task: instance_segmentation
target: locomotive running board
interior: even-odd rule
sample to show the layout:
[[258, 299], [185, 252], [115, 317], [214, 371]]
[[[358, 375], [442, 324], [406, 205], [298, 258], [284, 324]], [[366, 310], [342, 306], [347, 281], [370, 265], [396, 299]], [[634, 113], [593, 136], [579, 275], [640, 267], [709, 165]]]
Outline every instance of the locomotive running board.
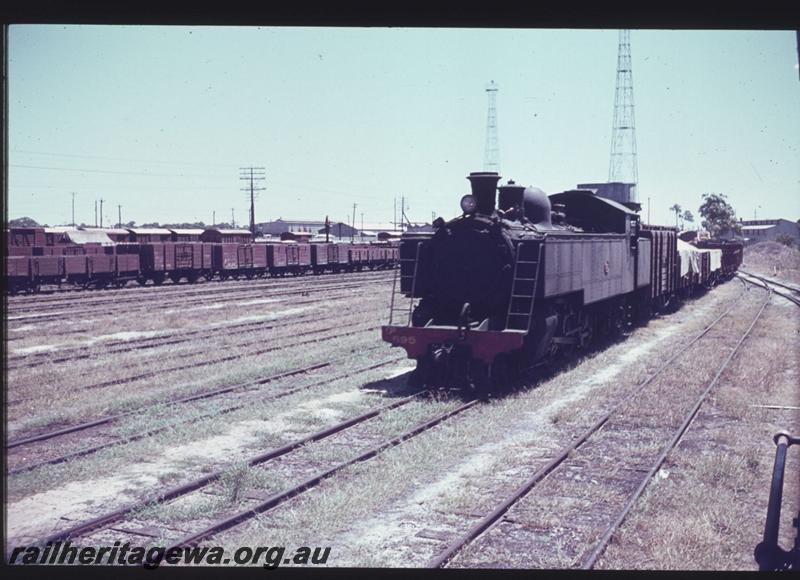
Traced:
[[454, 326], [417, 327], [399, 326], [382, 326], [382, 339], [394, 346], [399, 346], [405, 349], [409, 358], [416, 359], [426, 356], [431, 344], [448, 344], [468, 346], [471, 350], [472, 356], [490, 365], [497, 355], [522, 348], [526, 332], [514, 330], [496, 331], [482, 331], [470, 330], [465, 333]]

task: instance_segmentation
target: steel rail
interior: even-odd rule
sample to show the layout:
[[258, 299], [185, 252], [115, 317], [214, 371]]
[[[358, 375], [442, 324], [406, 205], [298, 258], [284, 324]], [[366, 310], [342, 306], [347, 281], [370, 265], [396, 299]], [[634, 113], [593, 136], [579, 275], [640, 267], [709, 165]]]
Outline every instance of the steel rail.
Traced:
[[743, 270], [739, 269], [740, 273], [765, 280], [769, 283], [780, 287], [793, 292], [800, 293], [800, 287], [795, 286], [764, 276]]
[[[289, 377], [328, 367], [342, 360], [347, 360], [350, 356], [345, 356], [293, 370], [281, 372], [264, 378], [241, 383], [170, 400], [160, 402], [144, 406], [135, 410], [97, 419], [60, 429], [35, 435], [12, 441], [6, 444], [6, 450], [19, 446], [48, 439], [102, 425], [129, 416], [161, 407], [183, 404], [203, 399], [211, 398], [238, 390], [265, 384]], [[381, 349], [381, 345], [361, 351], [366, 352]]]
[[607, 547], [619, 527], [633, 508], [641, 495], [649, 484], [652, 478], [659, 470], [673, 448], [679, 443], [685, 432], [689, 428], [706, 399], [744, 342], [749, 336], [771, 299], [771, 290], [768, 288], [766, 298], [748, 327], [717, 371], [713, 378], [698, 398], [669, 442], [665, 447], [626, 504], [601, 537], [589, 555], [584, 561], [581, 568], [585, 570], [592, 569]]
[[[159, 428], [91, 447], [78, 450], [74, 452], [18, 468], [7, 472], [7, 477], [13, 476], [49, 465], [55, 465], [93, 454], [106, 449], [134, 442], [174, 428], [179, 425], [210, 418], [225, 414], [244, 408], [247, 404], [241, 403], [208, 413], [179, 420]], [[403, 361], [405, 357], [396, 357], [323, 380], [304, 385], [276, 393], [261, 396], [259, 402], [276, 400], [302, 391], [321, 386], [396, 362]]]
[[[108, 287], [103, 289], [126, 295], [134, 293], [152, 293], [177, 294], [184, 290], [191, 291], [193, 295], [214, 292], [221, 287], [215, 285], [221, 280], [203, 282], [199, 284], [176, 284], [172, 283], [165, 286], [148, 286], [144, 287], [131, 285], [120, 288], [114, 288]], [[54, 303], [61, 300], [70, 300], [70, 294], [78, 293], [77, 300], [98, 298], [97, 289], [89, 289], [66, 287], [59, 290], [42, 291], [34, 294], [6, 294], [7, 297], [18, 303]], [[227, 280], [228, 284], [223, 287], [223, 291], [246, 291], [267, 286], [289, 286], [293, 284], [305, 284], [301, 280], [320, 279], [316, 276], [299, 276], [285, 279], [278, 277], [257, 278], [234, 280]], [[379, 270], [366, 270], [350, 272], [328, 273], [321, 279], [325, 282], [334, 282], [330, 278], [354, 277], [371, 278], [379, 278], [381, 274], [389, 272], [394, 268]], [[214, 284], [214, 288], [205, 288], [210, 283]]]
[[[255, 351], [221, 357], [215, 359], [169, 367], [157, 370], [149, 371], [119, 379], [75, 387], [73, 391], [83, 391], [114, 386], [123, 385], [144, 379], [170, 373], [228, 362], [250, 356], [254, 356], [322, 341], [334, 336], [316, 336], [310, 339], [294, 342], [286, 345], [269, 347]], [[336, 337], [350, 336], [378, 329], [381, 326], [370, 326], [346, 332], [341, 332], [334, 335]], [[7, 407], [17, 406], [25, 402], [40, 399], [49, 395], [45, 393], [38, 396], [25, 397], [7, 402]], [[296, 333], [295, 336], [314, 334], [315, 335], [330, 329], [324, 329], [320, 331], [310, 331], [302, 333]]]
[[[59, 305], [54, 308], [37, 309], [36, 307], [15, 312], [9, 312], [6, 319], [10, 322], [23, 322], [45, 323], [60, 319], [66, 316], [87, 315], [95, 314], [98, 307], [109, 307], [103, 314], [122, 312], [127, 313], [163, 308], [183, 306], [186, 302], [187, 296], [179, 296], [145, 302], [132, 296], [130, 299], [101, 301], [95, 304], [71, 304]], [[350, 281], [322, 287], [291, 290], [278, 289], [263, 291], [254, 290], [242, 295], [230, 296], [222, 295], [213, 297], [215, 301], [230, 304], [253, 297], [277, 297], [317, 294], [365, 287], [364, 282]]]
[[738, 273], [739, 278], [745, 280], [754, 285], [753, 281], [748, 279], [747, 276], [760, 282], [763, 287], [770, 290], [774, 294], [782, 297], [792, 302], [796, 305], [800, 306], [800, 298], [776, 289], [771, 286], [777, 286], [780, 288], [787, 288], [795, 292], [800, 292], [799, 290], [776, 283], [770, 279], [760, 276], [748, 273]]
[[[633, 397], [642, 391], [679, 357], [707, 334], [738, 305], [734, 299], [730, 306], [691, 340], [680, 348], [643, 381], [622, 397], [609, 410], [578, 436], [574, 442], [562, 450], [559, 454], [538, 470], [495, 509], [472, 526], [463, 534], [453, 541], [441, 552], [425, 565], [429, 568], [442, 568], [463, 548], [497, 523], [507, 511], [529, 493], [533, 488], [566, 459], [575, 450], [602, 427], [610, 418], [617, 411]], [[746, 289], [744, 282], [742, 295]]]
[[200, 541], [218, 533], [232, 528], [260, 514], [272, 509], [294, 497], [315, 487], [326, 479], [349, 466], [371, 459], [386, 450], [401, 444], [410, 439], [471, 408], [478, 403], [480, 399], [473, 399], [456, 408], [441, 414], [434, 418], [423, 423], [400, 435], [371, 448], [367, 451], [354, 458], [341, 463], [323, 472], [317, 474], [287, 490], [274, 494], [264, 501], [257, 505], [237, 513], [215, 523], [200, 531], [191, 534], [177, 541], [170, 547], [176, 547], [194, 545]]
[[[42, 545], [53, 542], [70, 539], [96, 530], [118, 521], [138, 508], [157, 503], [163, 503], [195, 491], [216, 481], [231, 468], [219, 470], [186, 483], [127, 505], [87, 521], [75, 525], [65, 530], [61, 530], [48, 535], [40, 541]], [[246, 463], [251, 467], [287, 454], [309, 443], [324, 439], [372, 418], [384, 412], [408, 404], [422, 394], [422, 392], [395, 401], [388, 405], [373, 409], [356, 417], [343, 421], [323, 430], [319, 431], [278, 448], [273, 449], [250, 458]]]
[[[257, 327], [259, 331], [270, 330], [309, 321], [319, 322], [340, 319], [342, 313], [363, 312], [363, 304], [359, 307], [338, 309], [334, 315], [320, 316], [319, 312], [293, 314], [272, 320], [260, 320], [227, 325], [208, 326], [191, 330], [181, 330], [138, 339], [107, 341], [105, 345], [100, 345], [103, 350], [99, 353], [92, 350], [97, 348], [98, 344], [88, 344], [57, 348], [61, 356], [53, 358], [53, 352], [39, 352], [20, 355], [10, 354], [9, 361], [16, 364], [6, 366], [7, 370], [27, 369], [45, 365], [89, 359], [99, 355], [112, 354], [141, 350], [191, 342], [191, 338], [199, 336], [204, 340], [211, 340], [213, 331], [229, 332], [236, 329]], [[323, 299], [318, 298], [289, 303], [291, 307], [322, 303]], [[258, 342], [253, 340], [231, 345], [232, 347], [247, 346]], [[328, 298], [324, 301], [330, 302], [339, 298]], [[74, 331], [68, 331], [65, 335], [74, 334]], [[54, 336], [54, 332], [47, 335]]]

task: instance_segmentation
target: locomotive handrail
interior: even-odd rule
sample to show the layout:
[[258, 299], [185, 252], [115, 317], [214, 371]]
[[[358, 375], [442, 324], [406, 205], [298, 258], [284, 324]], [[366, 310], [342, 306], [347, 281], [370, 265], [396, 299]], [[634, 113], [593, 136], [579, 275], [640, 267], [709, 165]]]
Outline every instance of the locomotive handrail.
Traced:
[[755, 547], [754, 556], [761, 570], [800, 570], [800, 512], [793, 522], [797, 530], [794, 548], [788, 551], [781, 548], [778, 542], [785, 467], [787, 451], [792, 445], [800, 445], [800, 437], [793, 436], [783, 430], [774, 436], [776, 447], [775, 459], [764, 531], [763, 540]]
[[421, 241], [418, 241], [416, 245], [414, 268], [412, 281], [410, 301], [409, 306], [408, 321], [407, 325], [411, 327], [414, 303], [416, 291], [416, 284], [420, 254], [422, 243]]

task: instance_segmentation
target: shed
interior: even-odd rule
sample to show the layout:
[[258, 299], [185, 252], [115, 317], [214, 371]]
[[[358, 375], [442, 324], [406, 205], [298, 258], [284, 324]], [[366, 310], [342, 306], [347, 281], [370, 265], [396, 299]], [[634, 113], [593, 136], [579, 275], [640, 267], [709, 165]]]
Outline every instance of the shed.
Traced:
[[250, 243], [254, 240], [250, 230], [234, 229], [230, 229], [208, 228], [201, 235], [200, 240], [204, 242], [219, 243]]
[[45, 246], [45, 231], [43, 227], [12, 227], [7, 230], [7, 236], [8, 246]]
[[78, 245], [84, 245], [89, 244], [107, 246], [114, 246], [115, 242], [110, 238], [106, 232], [98, 229], [77, 229], [65, 232], [70, 243]]
[[75, 228], [71, 227], [55, 226], [57, 227], [52, 227], [44, 228], [45, 242], [45, 246], [59, 246], [66, 245], [70, 243], [67, 233], [70, 231], [75, 231]]
[[136, 243], [160, 243], [172, 241], [172, 233], [170, 230], [162, 228], [130, 228], [126, 229], [130, 232], [130, 241]]
[[188, 229], [168, 228], [172, 235], [171, 241], [176, 242], [199, 242], [204, 231], [203, 229], [196, 228]]
[[120, 243], [124, 243], [133, 241], [132, 238], [131, 233], [129, 230], [122, 228], [102, 228], [99, 230], [104, 232], [115, 242]]

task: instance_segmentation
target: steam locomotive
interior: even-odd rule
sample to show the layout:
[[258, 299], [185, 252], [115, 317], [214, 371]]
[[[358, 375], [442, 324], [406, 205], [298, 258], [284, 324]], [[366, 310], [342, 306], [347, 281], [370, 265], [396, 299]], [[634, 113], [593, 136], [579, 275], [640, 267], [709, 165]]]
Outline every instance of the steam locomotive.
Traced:
[[400, 268], [393, 292], [389, 324], [382, 327], [383, 340], [405, 349], [418, 366], [411, 376], [412, 383], [429, 385], [465, 383], [478, 390], [507, 382], [514, 374], [536, 365], [554, 361], [589, 344], [597, 335], [612, 336], [703, 286], [707, 287], [734, 273], [741, 261], [741, 244], [718, 244], [712, 248], [700, 249], [680, 241], [674, 228], [641, 225], [636, 202], [610, 199], [584, 188], [548, 195], [538, 188], [521, 186], [511, 181], [498, 187], [498, 173], [480, 172], [468, 175], [472, 192], [461, 199], [462, 215], [449, 221], [437, 218], [433, 233], [403, 235], [400, 247]]

